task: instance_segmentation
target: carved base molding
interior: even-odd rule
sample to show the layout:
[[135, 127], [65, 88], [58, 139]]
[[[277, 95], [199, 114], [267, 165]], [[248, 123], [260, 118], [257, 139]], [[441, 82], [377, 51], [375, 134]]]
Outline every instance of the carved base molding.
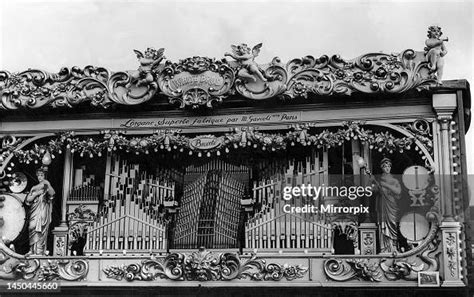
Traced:
[[214, 252], [203, 249], [193, 252], [177, 252], [162, 256], [137, 257], [124, 255], [119, 257], [56, 257], [34, 256], [27, 257], [17, 254], [1, 243], [0, 279], [5, 280], [30, 281], [61, 281], [63, 286], [98, 286], [102, 283], [109, 285], [111, 281], [117, 281], [122, 286], [143, 286], [145, 281], [151, 285], [175, 287], [184, 282], [231, 282], [231, 286], [247, 286], [252, 283], [263, 281], [270, 281], [276, 286], [286, 286], [290, 284], [297, 286], [313, 286], [317, 284], [327, 287], [334, 287], [339, 282], [347, 282], [346, 286], [360, 287], [362, 280], [368, 285], [377, 283], [377, 286], [393, 287], [401, 283], [408, 287], [418, 287], [428, 277], [435, 276], [440, 272], [443, 286], [464, 287], [465, 285], [461, 280], [447, 279], [446, 273], [450, 273], [449, 266], [444, 266], [444, 277], [440, 264], [450, 259], [441, 259], [441, 254], [446, 255], [446, 250], [451, 246], [450, 242], [455, 235], [450, 230], [444, 233], [443, 245], [437, 236], [419, 251], [411, 255], [382, 257], [357, 255], [350, 257], [326, 258], [322, 255], [312, 255], [308, 254], [304, 257], [292, 255], [279, 254], [265, 255], [248, 254], [240, 255], [235, 252]]

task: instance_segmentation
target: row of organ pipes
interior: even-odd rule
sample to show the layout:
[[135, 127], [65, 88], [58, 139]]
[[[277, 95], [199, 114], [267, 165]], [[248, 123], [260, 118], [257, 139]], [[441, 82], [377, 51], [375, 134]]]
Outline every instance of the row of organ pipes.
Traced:
[[174, 241], [174, 247], [183, 249], [204, 246], [208, 248], [238, 248], [238, 231], [240, 219], [240, 201], [245, 189], [245, 181], [248, 181], [248, 167], [241, 165], [234, 165], [217, 159], [215, 159], [198, 167], [191, 165], [186, 168], [184, 192], [180, 210], [177, 216]]
[[328, 185], [328, 176], [327, 172], [328, 164], [327, 151], [321, 151], [313, 150], [310, 156], [306, 157], [304, 161], [296, 161], [295, 159], [276, 161], [270, 164], [260, 163], [261, 168], [259, 170], [261, 178], [257, 181], [253, 181], [252, 193], [254, 202], [257, 208], [254, 214], [250, 215], [245, 224], [245, 248], [250, 249], [257, 249], [261, 250], [272, 249], [301, 249], [324, 252], [332, 250], [332, 229], [324, 215], [317, 213], [285, 213], [283, 209], [285, 204], [297, 207], [307, 204], [319, 206], [320, 200], [314, 202], [312, 198], [294, 197], [287, 201], [283, 199], [283, 192], [285, 187], [295, 187], [303, 184], [315, 186]]
[[162, 175], [159, 179], [154, 175], [150, 175], [145, 171], [141, 169], [139, 164], [128, 164], [127, 161], [123, 161], [117, 156], [107, 158], [105, 189], [106, 196], [97, 220], [89, 228], [87, 232], [87, 243], [85, 249], [85, 254], [93, 254], [99, 252], [112, 252], [124, 250], [138, 253], [146, 251], [165, 251], [167, 247], [167, 240], [166, 223], [163, 210], [158, 207], [166, 201], [175, 199], [175, 183]]
[[[318, 213], [290, 214], [283, 211], [285, 203], [296, 207], [308, 204], [318, 206], [322, 198], [316, 201], [295, 197], [287, 201], [283, 199], [284, 187], [295, 187], [303, 184], [315, 186], [328, 185], [328, 151], [314, 150], [305, 158], [296, 159], [292, 158], [264, 159], [249, 166], [232, 164], [221, 159], [212, 159], [201, 165], [191, 164], [181, 170], [159, 167], [150, 175], [137, 164], [131, 164], [117, 155], [107, 155], [105, 180], [103, 186], [103, 201], [96, 220], [88, 226], [86, 244], [84, 250], [85, 254], [116, 253], [125, 250], [131, 253], [141, 253], [151, 251], [165, 251], [169, 248], [182, 249], [193, 249], [202, 246], [222, 249], [243, 247], [250, 250], [307, 250], [321, 252], [332, 251], [332, 233], [331, 226], [326, 217]], [[166, 201], [176, 201], [178, 183], [182, 188], [178, 211], [172, 226], [165, 218], [163, 207], [158, 207]], [[254, 202], [254, 210], [246, 215], [243, 231], [242, 244], [239, 237], [239, 224], [244, 220], [241, 201], [246, 198], [252, 198]], [[94, 187], [93, 199], [98, 199], [93, 181], [83, 182], [72, 189], [70, 198], [86, 193], [84, 199], [88, 199], [87, 191], [81, 192], [81, 188]], [[80, 178], [84, 180], [83, 169], [79, 171]], [[168, 236], [171, 236], [170, 246], [168, 248]], [[166, 231], [169, 226], [173, 227], [170, 233]]]

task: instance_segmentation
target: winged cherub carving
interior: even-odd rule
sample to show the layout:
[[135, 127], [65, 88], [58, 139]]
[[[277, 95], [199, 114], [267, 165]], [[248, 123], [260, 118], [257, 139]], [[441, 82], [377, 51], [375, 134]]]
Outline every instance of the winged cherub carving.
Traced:
[[255, 82], [257, 81], [257, 78], [267, 83], [267, 79], [264, 75], [264, 71], [259, 68], [257, 64], [254, 60], [258, 55], [262, 46], [262, 42], [256, 45], [251, 50], [245, 43], [238, 45], [231, 45], [233, 53], [225, 53], [225, 56], [229, 56], [236, 60], [239, 63], [241, 67], [237, 74], [241, 78]]
[[139, 86], [149, 84], [153, 82], [154, 78], [152, 74], [152, 70], [165, 58], [163, 55], [164, 51], [164, 47], [157, 50], [153, 48], [147, 48], [144, 54], [138, 50], [134, 50], [140, 63], [139, 69], [131, 74], [133, 81], [138, 81], [137, 84]]
[[444, 41], [448, 41], [448, 38], [441, 38], [442, 32], [440, 26], [430, 26], [428, 29], [428, 38], [425, 42], [426, 45], [425, 50], [426, 59], [429, 63], [431, 71], [436, 71], [437, 73], [438, 82], [440, 83], [443, 75], [444, 61], [444, 57], [447, 53], [444, 43]]

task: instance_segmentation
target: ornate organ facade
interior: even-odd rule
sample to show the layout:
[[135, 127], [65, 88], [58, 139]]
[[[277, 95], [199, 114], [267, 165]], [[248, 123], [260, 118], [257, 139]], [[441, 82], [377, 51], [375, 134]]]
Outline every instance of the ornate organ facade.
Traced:
[[[466, 267], [470, 257], [465, 221], [468, 202], [464, 136], [470, 124], [469, 85], [463, 80], [439, 82], [424, 53], [408, 50], [398, 55], [368, 54], [349, 61], [336, 56], [306, 57], [283, 63], [277, 59], [268, 64], [251, 64], [259, 67], [243, 67], [238, 57], [250, 48], [235, 45], [228, 61], [198, 57], [162, 62], [163, 50], [148, 49], [145, 57], [156, 61], [152, 69], [113, 73], [101, 67], [65, 68], [55, 74], [33, 69], [18, 73], [0, 72], [2, 156], [0, 169], [3, 178], [1, 221], [3, 266], [16, 268], [0, 272], [0, 279], [62, 280], [62, 286], [100, 286], [102, 281], [128, 287], [144, 281], [153, 286], [177, 286], [183, 281], [211, 284], [228, 280], [230, 286], [254, 286], [261, 280], [277, 287], [293, 282], [305, 287], [361, 286], [453, 287], [464, 288], [467, 281]], [[42, 245], [44, 253], [25, 256], [32, 246]], [[258, 45], [253, 50], [254, 59], [262, 47]], [[38, 224], [37, 217], [48, 223]]]

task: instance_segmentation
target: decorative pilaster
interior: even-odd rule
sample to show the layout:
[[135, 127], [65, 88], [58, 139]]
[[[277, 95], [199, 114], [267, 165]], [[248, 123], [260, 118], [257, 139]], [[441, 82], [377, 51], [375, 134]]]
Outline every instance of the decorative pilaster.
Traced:
[[443, 222], [441, 228], [442, 232], [442, 236], [443, 248], [442, 246], [443, 260], [444, 274], [442, 286], [448, 287], [451, 286], [464, 286], [461, 263], [462, 253], [460, 238], [461, 230], [461, 224], [458, 222]]
[[451, 141], [449, 135], [449, 125], [452, 119], [453, 113], [457, 105], [456, 100], [456, 94], [433, 94], [433, 107], [436, 111], [440, 129], [439, 134], [440, 141], [438, 149], [440, 164], [440, 176], [441, 198], [443, 214], [443, 221], [454, 221], [453, 214], [452, 180], [451, 151]]
[[438, 154], [440, 162], [440, 183], [441, 203], [443, 214], [443, 220], [440, 227], [442, 232], [443, 278], [443, 286], [464, 286], [462, 274], [461, 257], [462, 259], [460, 238], [461, 230], [461, 223], [454, 220], [453, 205], [453, 176], [451, 152], [450, 124], [453, 118], [453, 113], [457, 106], [456, 94], [435, 94], [433, 97], [433, 106], [437, 114], [439, 126], [439, 137]]
[[61, 206], [61, 221], [60, 225], [55, 228], [52, 232], [54, 237], [53, 244], [53, 256], [66, 256], [67, 252], [67, 240], [68, 228], [66, 218], [67, 207], [66, 203], [68, 199], [71, 187], [72, 180], [73, 164], [71, 149], [67, 149], [64, 156], [63, 186]]
[[377, 227], [375, 223], [361, 223], [359, 227], [359, 232], [360, 236], [359, 240], [360, 244], [360, 251], [361, 255], [375, 255], [376, 253], [376, 235]]

